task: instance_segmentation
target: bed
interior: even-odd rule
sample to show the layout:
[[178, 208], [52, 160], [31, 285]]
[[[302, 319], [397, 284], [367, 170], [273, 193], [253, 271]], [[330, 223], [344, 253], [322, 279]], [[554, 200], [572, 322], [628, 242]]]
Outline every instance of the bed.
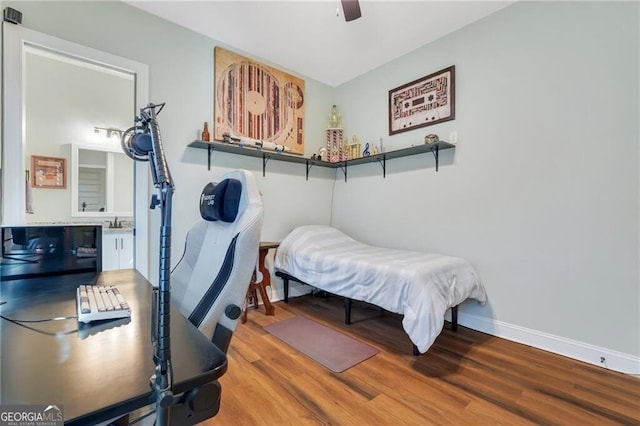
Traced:
[[426, 352], [443, 329], [445, 312], [450, 308], [454, 308], [467, 299], [474, 299], [483, 304], [486, 300], [486, 293], [477, 273], [468, 261], [460, 258], [430, 253], [392, 249], [366, 245], [329, 226], [310, 225], [296, 228], [283, 239], [276, 253], [274, 264], [275, 274], [285, 280], [285, 299], [288, 299], [288, 281], [292, 279], [350, 300], [358, 300], [373, 304], [391, 312], [403, 315], [402, 325], [414, 345], [414, 354]]

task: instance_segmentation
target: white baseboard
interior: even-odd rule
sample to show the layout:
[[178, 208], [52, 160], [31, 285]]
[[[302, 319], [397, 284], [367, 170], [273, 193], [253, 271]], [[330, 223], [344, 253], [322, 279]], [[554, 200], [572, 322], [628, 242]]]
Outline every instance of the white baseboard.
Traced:
[[590, 344], [511, 324], [500, 321], [460, 312], [458, 318], [458, 323], [466, 327], [498, 337], [527, 345], [612, 370], [633, 375], [640, 375], [640, 357], [597, 346]]
[[[527, 345], [608, 369], [632, 375], [640, 375], [640, 357], [551, 334], [471, 314], [459, 312], [458, 321], [460, 325], [498, 337]], [[307, 294], [312, 290], [309, 286], [290, 281], [289, 292], [290, 298]], [[284, 299], [283, 291], [281, 287], [272, 296], [273, 301]], [[450, 320], [450, 312], [445, 316]], [[604, 363], [600, 359], [604, 357]]]

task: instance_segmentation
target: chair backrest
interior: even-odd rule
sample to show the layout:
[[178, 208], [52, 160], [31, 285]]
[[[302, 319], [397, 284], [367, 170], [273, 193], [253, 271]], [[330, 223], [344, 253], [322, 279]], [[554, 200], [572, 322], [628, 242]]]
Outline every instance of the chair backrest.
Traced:
[[218, 185], [208, 184], [203, 191], [200, 201], [201, 220], [192, 227], [187, 236], [183, 255], [171, 274], [172, 301], [184, 315], [226, 353], [232, 334], [236, 328], [248, 287], [257, 262], [263, 218], [262, 200], [254, 176], [246, 170], [235, 170], [225, 174]]

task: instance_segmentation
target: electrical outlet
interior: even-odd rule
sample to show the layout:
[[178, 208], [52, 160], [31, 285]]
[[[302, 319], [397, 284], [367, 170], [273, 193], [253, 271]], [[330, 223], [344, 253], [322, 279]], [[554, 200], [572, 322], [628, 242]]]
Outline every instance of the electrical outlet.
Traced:
[[458, 137], [457, 132], [456, 130], [452, 130], [454, 131], [450, 131], [449, 142], [449, 143], [454, 144], [458, 143], [457, 142]]

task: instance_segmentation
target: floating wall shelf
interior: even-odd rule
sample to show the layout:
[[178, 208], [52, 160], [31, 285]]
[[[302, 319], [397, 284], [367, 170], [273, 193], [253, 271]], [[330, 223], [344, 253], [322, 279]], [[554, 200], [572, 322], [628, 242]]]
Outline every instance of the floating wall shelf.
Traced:
[[211, 167], [211, 155], [213, 151], [217, 151], [261, 158], [263, 163], [263, 176], [265, 176], [266, 170], [266, 165], [270, 159], [281, 161], [296, 163], [305, 164], [306, 168], [306, 179], [308, 180], [309, 171], [314, 164], [321, 167], [334, 168], [339, 168], [343, 171], [346, 183], [348, 167], [361, 164], [376, 162], [380, 164], [383, 170], [383, 177], [386, 177], [386, 160], [430, 152], [434, 155], [435, 161], [436, 171], [438, 171], [439, 156], [439, 151], [454, 148], [454, 145], [442, 141], [432, 144], [423, 144], [398, 150], [381, 153], [374, 155], [334, 163], [270, 151], [266, 151], [250, 147], [244, 147], [237, 145], [226, 143], [195, 140], [187, 146], [202, 149], [206, 149], [208, 153], [207, 163], [209, 171]]

